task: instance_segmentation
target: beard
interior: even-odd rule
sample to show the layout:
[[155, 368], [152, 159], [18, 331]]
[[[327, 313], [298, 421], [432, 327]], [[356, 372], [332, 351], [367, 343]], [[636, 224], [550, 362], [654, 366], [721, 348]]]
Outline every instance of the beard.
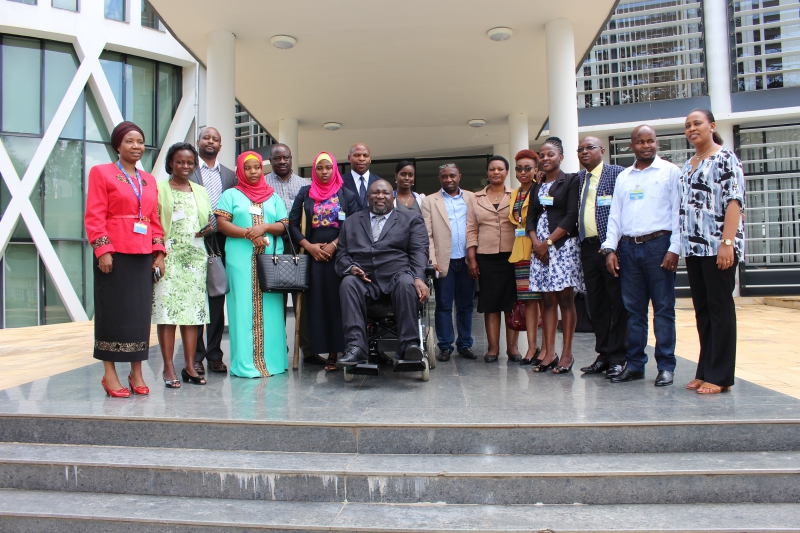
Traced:
[[371, 205], [370, 208], [371, 212], [376, 215], [381, 216], [386, 214], [391, 211], [391, 205], [388, 203], [383, 206], [384, 207], [379, 207], [376, 205]]

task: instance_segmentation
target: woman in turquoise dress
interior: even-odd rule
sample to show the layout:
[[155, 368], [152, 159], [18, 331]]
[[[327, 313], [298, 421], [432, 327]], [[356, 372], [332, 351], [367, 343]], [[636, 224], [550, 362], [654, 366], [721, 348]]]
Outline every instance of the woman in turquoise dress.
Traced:
[[163, 379], [167, 388], [180, 388], [180, 382], [177, 378], [173, 362], [176, 326], [180, 326], [185, 362], [185, 368], [180, 372], [184, 381], [204, 386], [205, 380], [194, 371], [194, 360], [197, 341], [197, 325], [209, 323], [209, 311], [206, 286], [207, 256], [202, 238], [214, 230], [209, 225], [211, 207], [206, 189], [188, 180], [196, 167], [197, 153], [192, 145], [187, 143], [177, 143], [168, 150], [165, 166], [171, 178], [157, 182], [158, 196], [158, 214], [164, 233], [167, 252], [164, 277], [154, 287], [152, 323], [157, 325], [158, 339], [164, 362]]
[[285, 372], [288, 368], [288, 360], [282, 294], [260, 292], [256, 271], [256, 255], [271, 254], [276, 246], [279, 254], [283, 252], [282, 239], [276, 238], [284, 234], [288, 217], [284, 203], [264, 179], [261, 156], [248, 150], [238, 157], [236, 172], [239, 185], [222, 193], [215, 212], [219, 231], [228, 237], [225, 247], [227, 272], [230, 288], [226, 301], [229, 324], [231, 355], [230, 374], [242, 377], [265, 377]]

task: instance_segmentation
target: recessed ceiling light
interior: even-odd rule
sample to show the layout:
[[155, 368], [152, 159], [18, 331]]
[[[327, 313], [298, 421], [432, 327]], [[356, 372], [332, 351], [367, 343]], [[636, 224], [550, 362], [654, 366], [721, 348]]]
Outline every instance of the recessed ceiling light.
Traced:
[[282, 49], [291, 49], [297, 43], [296, 39], [290, 36], [282, 35], [276, 35], [271, 38], [271, 44], [277, 48]]
[[468, 125], [474, 128], [479, 128], [485, 125], [486, 121], [482, 119], [473, 119], [468, 121]]
[[328, 122], [322, 125], [327, 130], [331, 131], [335, 131], [341, 128], [343, 124], [336, 122]]
[[487, 31], [487, 35], [491, 40], [499, 42], [501, 41], [505, 41], [511, 38], [513, 34], [513, 29], [506, 27], [497, 27]]

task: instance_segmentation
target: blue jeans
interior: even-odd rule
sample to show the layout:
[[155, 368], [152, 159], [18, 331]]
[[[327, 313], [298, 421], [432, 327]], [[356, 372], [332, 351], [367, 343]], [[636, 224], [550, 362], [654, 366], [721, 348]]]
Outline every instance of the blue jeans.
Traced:
[[456, 307], [456, 318], [458, 334], [457, 340], [455, 340], [457, 351], [472, 347], [473, 340], [471, 335], [474, 293], [474, 280], [469, 277], [465, 258], [450, 260], [448, 272], [444, 278], [434, 279], [435, 301], [435, 327], [439, 349], [443, 351], [453, 351], [454, 333], [452, 315], [454, 300]]
[[651, 300], [654, 308], [654, 331], [656, 339], [655, 354], [658, 370], [674, 371], [677, 362], [674, 353], [676, 342], [675, 307], [675, 272], [660, 268], [670, 244], [670, 235], [667, 234], [641, 244], [636, 244], [622, 240], [619, 251], [621, 290], [624, 305], [628, 312], [628, 341], [627, 368], [639, 372], [643, 372], [648, 359], [645, 351], [648, 335], [648, 310]]

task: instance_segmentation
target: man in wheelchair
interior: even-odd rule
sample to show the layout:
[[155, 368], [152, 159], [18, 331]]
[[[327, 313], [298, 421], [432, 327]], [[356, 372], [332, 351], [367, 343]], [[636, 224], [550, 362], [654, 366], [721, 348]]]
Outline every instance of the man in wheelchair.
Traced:
[[423, 218], [417, 213], [393, 210], [393, 189], [386, 180], [377, 180], [368, 189], [368, 211], [348, 213], [340, 231], [335, 263], [336, 273], [343, 277], [340, 287], [341, 305], [346, 348], [336, 365], [342, 367], [367, 363], [369, 351], [366, 322], [368, 301], [376, 301], [385, 295], [390, 295], [397, 324], [398, 341], [397, 358], [403, 360], [420, 362], [423, 358], [418, 321], [418, 305], [429, 298], [429, 290], [424, 278], [428, 256], [428, 237]]

